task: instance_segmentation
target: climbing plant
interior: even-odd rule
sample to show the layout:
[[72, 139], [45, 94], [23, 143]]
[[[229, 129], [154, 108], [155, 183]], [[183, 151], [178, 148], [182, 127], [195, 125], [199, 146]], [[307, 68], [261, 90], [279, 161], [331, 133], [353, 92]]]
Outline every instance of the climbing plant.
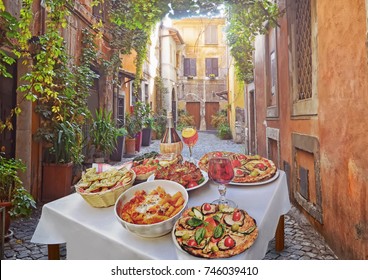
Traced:
[[[274, 26], [280, 13], [277, 8], [275, 1], [267, 0], [156, 0], [150, 1], [142, 0], [92, 0], [91, 6], [103, 5], [107, 7], [108, 22], [105, 27], [101, 19], [92, 27], [98, 30], [97, 35], [102, 36], [102, 32], [111, 35], [110, 45], [112, 49], [112, 56], [100, 60], [99, 65], [115, 77], [113, 81], [118, 77], [119, 67], [121, 67], [121, 54], [130, 54], [133, 49], [137, 52], [136, 62], [137, 70], [134, 91], [136, 95], [142, 76], [142, 66], [146, 57], [151, 32], [158, 22], [167, 14], [175, 18], [195, 16], [217, 16], [220, 12], [219, 7], [223, 7], [228, 19], [228, 41], [231, 53], [235, 59], [235, 64], [238, 76], [241, 80], [248, 81], [252, 79], [253, 68], [252, 59], [253, 43], [256, 35], [267, 32], [264, 23], [268, 22], [270, 26]], [[37, 37], [31, 37], [30, 26], [33, 21], [32, 7], [34, 0], [22, 0], [22, 6], [18, 20], [5, 11], [4, 0], [0, 0], [0, 42], [0, 75], [10, 77], [6, 67], [14, 63], [15, 59], [23, 56], [25, 63], [32, 61], [29, 65], [30, 70], [22, 79], [27, 83], [19, 88], [26, 100], [35, 101], [42, 103], [52, 104], [51, 109], [52, 118], [62, 121], [64, 117], [62, 111], [63, 101], [59, 96], [59, 86], [55, 83], [56, 65], [64, 51], [63, 40], [60, 30], [65, 29], [70, 12], [69, 8], [73, 6], [74, 0], [45, 0], [47, 28], [45, 34]], [[11, 111], [11, 116], [4, 121], [0, 121], [0, 132], [6, 128], [12, 128], [9, 121], [12, 116], [21, 112], [19, 105]], [[29, 42], [36, 46], [37, 53], [31, 53], [29, 49]], [[12, 56], [2, 50], [4, 46], [12, 51]], [[77, 92], [82, 92], [83, 85], [78, 83]]]

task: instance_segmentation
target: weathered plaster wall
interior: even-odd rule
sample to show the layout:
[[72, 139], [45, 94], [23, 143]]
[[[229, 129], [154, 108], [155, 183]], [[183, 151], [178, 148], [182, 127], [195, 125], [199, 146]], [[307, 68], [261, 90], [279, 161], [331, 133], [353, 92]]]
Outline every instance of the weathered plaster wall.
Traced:
[[[320, 150], [320, 166], [323, 225], [296, 204], [292, 190], [290, 193], [291, 199], [306, 215], [317, 230], [321, 232], [330, 246], [341, 259], [368, 259], [368, 174], [367, 170], [368, 160], [367, 148], [368, 144], [367, 132], [368, 120], [366, 116], [368, 105], [368, 76], [366, 34], [367, 30], [367, 9], [365, 0], [351, 0], [348, 6], [345, 0], [316, 1], [316, 16], [314, 23], [317, 28], [317, 45], [313, 51], [316, 56], [316, 93], [318, 97], [318, 112], [317, 116], [301, 117], [291, 117], [292, 98], [289, 73], [290, 57], [290, 41], [286, 15], [280, 19], [277, 38], [278, 50], [278, 62], [279, 102], [280, 114], [278, 119], [266, 119], [265, 111], [264, 80], [264, 40], [262, 36], [257, 38], [255, 59], [256, 65], [257, 130], [258, 152], [265, 155], [266, 143], [263, 123], [267, 120], [267, 126], [280, 129], [281, 161], [288, 163], [293, 169], [292, 146], [292, 133], [307, 135], [318, 139]], [[278, 1], [282, 9], [286, 1]], [[291, 169], [291, 183], [294, 175]], [[289, 190], [294, 189], [289, 184]], [[315, 195], [312, 189], [310, 194]]]
[[318, 43], [319, 62], [318, 66], [319, 118], [319, 134], [321, 145], [321, 170], [323, 189], [325, 216], [325, 224], [322, 231], [337, 254], [345, 258], [351, 258], [368, 259], [368, 174], [367, 170], [368, 162], [368, 142], [367, 133], [368, 119], [366, 115], [368, 107], [368, 80], [367, 53], [365, 42], [367, 29], [366, 24], [366, 9], [364, 0], [351, 0], [347, 6], [345, 1], [317, 1], [319, 34]]

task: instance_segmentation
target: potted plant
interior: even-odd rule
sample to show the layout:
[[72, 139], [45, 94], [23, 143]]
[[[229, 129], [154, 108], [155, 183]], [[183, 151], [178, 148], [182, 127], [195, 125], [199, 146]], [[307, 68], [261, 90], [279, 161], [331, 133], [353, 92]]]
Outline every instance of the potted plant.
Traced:
[[123, 129], [123, 134], [117, 137], [116, 147], [115, 148], [112, 153], [111, 152], [110, 159], [113, 161], [121, 161], [124, 150], [125, 144], [125, 140], [127, 133], [126, 129], [125, 129], [123, 121], [122, 121], [118, 119], [116, 121], [116, 126]]
[[[35, 201], [28, 191], [23, 187], [23, 183], [20, 178], [18, 172], [25, 171], [26, 167], [24, 163], [20, 159], [16, 159], [12, 158], [8, 159], [5, 157], [4, 153], [0, 153], [0, 206], [5, 208], [5, 234], [8, 234], [9, 229], [10, 225], [10, 219], [23, 216], [29, 216], [31, 213], [33, 208], [36, 208], [36, 204]], [[1, 224], [2, 222], [2, 215], [0, 219]]]
[[213, 80], [216, 78], [216, 75], [212, 73], [210, 75], [209, 73], [209, 77], [212, 81]]
[[143, 104], [142, 109], [141, 107], [142, 125], [142, 146], [149, 146], [151, 142], [152, 134], [152, 128], [154, 124], [154, 120], [152, 116], [151, 118], [151, 114], [152, 112], [149, 104]]
[[76, 123], [68, 121], [61, 121], [61, 122], [51, 120], [43, 122], [45, 123], [38, 129], [35, 136], [35, 140], [41, 141], [43, 145], [43, 163], [42, 186], [42, 201], [48, 202], [62, 197], [71, 193], [72, 192], [71, 183], [72, 185], [73, 165], [81, 164], [84, 158], [82, 151], [83, 136], [81, 127]]
[[126, 147], [125, 151], [128, 156], [131, 156], [135, 154], [136, 148], [136, 137], [137, 133], [141, 131], [141, 124], [139, 120], [137, 115], [133, 113], [127, 113], [125, 116], [125, 124], [124, 126], [127, 132], [126, 143], [125, 142]]
[[89, 135], [90, 135], [90, 141], [94, 148], [94, 156], [95, 162], [104, 162], [111, 154], [116, 148], [118, 136], [124, 136], [128, 133], [124, 127], [120, 128], [116, 126], [115, 122], [112, 118], [112, 112], [108, 112], [101, 109], [96, 111], [95, 118], [92, 123]]
[[160, 139], [162, 138], [166, 128], [167, 122], [167, 114], [165, 109], [162, 109], [154, 114], [153, 119], [153, 126], [152, 128], [156, 135], [155, 134], [155, 139]]

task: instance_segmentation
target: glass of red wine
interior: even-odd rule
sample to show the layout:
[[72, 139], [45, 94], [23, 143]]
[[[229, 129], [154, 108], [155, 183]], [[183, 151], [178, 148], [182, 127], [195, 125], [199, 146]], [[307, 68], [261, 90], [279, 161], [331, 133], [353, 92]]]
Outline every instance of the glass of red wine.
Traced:
[[209, 160], [208, 176], [215, 182], [218, 183], [218, 190], [220, 194], [220, 198], [211, 203], [222, 205], [226, 205], [234, 208], [238, 206], [234, 201], [226, 199], [225, 194], [226, 196], [226, 185], [232, 180], [234, 176], [234, 172], [232, 164], [230, 159], [225, 157], [214, 157]]

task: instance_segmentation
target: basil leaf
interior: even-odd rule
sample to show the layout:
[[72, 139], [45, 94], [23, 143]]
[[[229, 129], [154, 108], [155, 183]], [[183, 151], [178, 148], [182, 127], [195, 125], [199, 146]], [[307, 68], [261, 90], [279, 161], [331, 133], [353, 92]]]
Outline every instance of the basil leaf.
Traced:
[[205, 181], [205, 178], [203, 177], [196, 183], [199, 185]]
[[195, 217], [193, 217], [187, 221], [187, 223], [189, 226], [196, 227], [203, 224], [203, 220], [199, 219]]
[[195, 235], [195, 240], [198, 245], [202, 242], [205, 236], [206, 231], [205, 228], [198, 228], [200, 229], [196, 230]]
[[218, 238], [222, 236], [224, 232], [223, 226], [220, 224], [216, 226], [214, 230], [214, 238]]
[[214, 215], [213, 218], [214, 220], [220, 223], [221, 222], [221, 218], [217, 215]]

